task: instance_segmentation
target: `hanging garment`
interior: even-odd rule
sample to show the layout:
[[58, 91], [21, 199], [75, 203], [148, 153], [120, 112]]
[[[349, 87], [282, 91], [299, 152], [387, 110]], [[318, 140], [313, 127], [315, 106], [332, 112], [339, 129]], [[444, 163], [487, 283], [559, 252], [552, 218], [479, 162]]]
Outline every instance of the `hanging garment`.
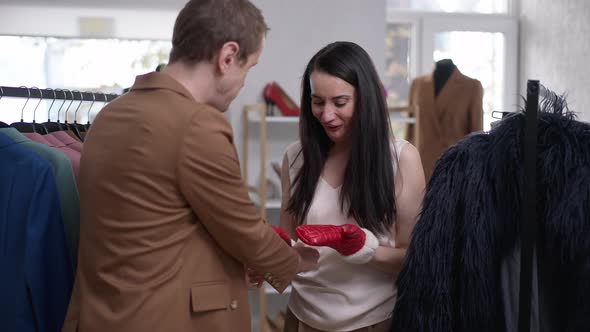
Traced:
[[[81, 134], [81, 132], [79, 132], [80, 135], [79, 137], [75, 131], [74, 133], [75, 128], [74, 130], [70, 129], [69, 130], [65, 131], [68, 135], [76, 141], [80, 143], [82, 143]], [[83, 126], [80, 124], [75, 124], [77, 126]], [[74, 124], [72, 124], [70, 125], [74, 126]], [[78, 130], [79, 131], [79, 127]]]
[[2, 246], [0, 253], [0, 318], [0, 330], [5, 331], [34, 332], [51, 332], [60, 331], [63, 323], [71, 291], [73, 278], [72, 266], [67, 249], [59, 200], [51, 165], [33, 152], [19, 145], [0, 132], [0, 154], [2, 158], [0, 165], [0, 242]]
[[75, 179], [77, 184], [79, 184], [79, 179], [80, 163], [81, 153], [69, 147], [64, 143], [55, 137], [50, 135], [42, 135], [35, 133], [22, 133], [27, 137], [32, 140], [39, 143], [44, 144], [61, 152], [70, 160]]
[[46, 135], [42, 135], [38, 133], [23, 133], [21, 134], [33, 141], [47, 146], [52, 148], [54, 147], [52, 143], [45, 138]]
[[[487, 331], [516, 331], [517, 289], [509, 289], [510, 279], [516, 280], [512, 285], [518, 284], [518, 263], [512, 261], [519, 249], [524, 185], [523, 154], [524, 114], [514, 114], [503, 120], [489, 133], [471, 135], [447, 151], [440, 160], [428, 185], [421, 216], [415, 227], [404, 267], [397, 280], [398, 300], [395, 306], [391, 331], [434, 331], [438, 332]], [[537, 149], [537, 196], [538, 226], [535, 274], [533, 280], [539, 298], [533, 298], [533, 312], [537, 310], [538, 323], [535, 331], [586, 331], [590, 325], [590, 237], [590, 144], [590, 124], [574, 121], [572, 113], [565, 112], [565, 101], [553, 96], [543, 107], [539, 115]]]
[[[440, 90], [439, 95], [435, 97], [435, 87], [433, 74], [416, 78], [411, 84], [409, 100], [410, 105], [419, 105], [419, 126], [417, 130], [418, 140], [417, 148], [420, 154], [425, 174], [426, 180], [429, 180], [436, 162], [447, 149], [471, 132], [481, 131], [483, 127], [483, 111], [482, 107], [483, 89], [479, 81], [468, 77], [455, 68]], [[407, 140], [414, 142], [416, 133], [413, 131], [413, 127], [408, 127]]]
[[[36, 153], [51, 164], [54, 176], [56, 180], [66, 237], [70, 255], [75, 270], [77, 260], [79, 236], [80, 208], [79, 197], [70, 161], [64, 154], [57, 150], [43, 144], [34, 142], [14, 128], [0, 128], [0, 132], [6, 135], [16, 143]], [[30, 135], [42, 136], [38, 134], [27, 134]]]
[[47, 134], [56, 138], [60, 141], [65, 144], [65, 146], [70, 148], [80, 153], [82, 152], [82, 143], [79, 141], [75, 139], [69, 134], [71, 131], [58, 131]]

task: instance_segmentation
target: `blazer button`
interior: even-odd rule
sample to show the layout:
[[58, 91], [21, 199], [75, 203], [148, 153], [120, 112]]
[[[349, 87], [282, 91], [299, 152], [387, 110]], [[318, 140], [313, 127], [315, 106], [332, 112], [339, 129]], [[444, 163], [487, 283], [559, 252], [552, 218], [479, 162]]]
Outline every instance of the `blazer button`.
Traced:
[[233, 299], [235, 300], [232, 300], [230, 304], [230, 308], [233, 310], [236, 310], [238, 308], [238, 304], [237, 300]]

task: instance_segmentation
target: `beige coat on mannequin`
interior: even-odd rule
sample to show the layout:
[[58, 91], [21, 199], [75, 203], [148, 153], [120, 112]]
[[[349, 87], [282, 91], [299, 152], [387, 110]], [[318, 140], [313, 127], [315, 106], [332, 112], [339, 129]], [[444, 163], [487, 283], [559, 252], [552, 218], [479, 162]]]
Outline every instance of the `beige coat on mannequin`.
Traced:
[[[435, 96], [433, 75], [429, 75], [418, 77], [412, 82], [410, 90], [410, 104], [419, 106], [420, 118], [418, 132], [419, 137], [417, 145], [424, 169], [426, 181], [430, 179], [435, 166], [436, 162], [449, 147], [456, 143], [469, 133], [483, 130], [483, 111], [482, 107], [483, 89], [479, 81], [463, 75], [458, 69], [454, 69], [451, 75], [440, 91], [438, 96]], [[411, 126], [407, 134], [407, 140], [413, 142], [415, 134]]]

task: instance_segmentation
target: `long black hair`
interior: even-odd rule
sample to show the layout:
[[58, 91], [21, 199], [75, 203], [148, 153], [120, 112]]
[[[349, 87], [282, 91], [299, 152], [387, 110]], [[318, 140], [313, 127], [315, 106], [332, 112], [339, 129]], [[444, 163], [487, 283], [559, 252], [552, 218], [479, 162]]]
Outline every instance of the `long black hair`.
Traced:
[[363, 48], [353, 42], [335, 42], [326, 46], [313, 56], [306, 68], [302, 81], [301, 108], [299, 130], [301, 149], [296, 158], [303, 157], [303, 165], [294, 178], [292, 186], [293, 191], [286, 211], [293, 214], [299, 224], [303, 224], [314, 197], [316, 187], [329, 151], [333, 145], [320, 123], [312, 114], [310, 78], [313, 71], [320, 71], [339, 78], [354, 86], [356, 93], [355, 108], [351, 121], [351, 137], [352, 145], [340, 193], [340, 204], [342, 211], [355, 218], [359, 225], [375, 233], [383, 233], [393, 224], [396, 212], [394, 186], [393, 158], [397, 159], [395, 149], [391, 150], [392, 132], [383, 87], [373, 63], [370, 57]]

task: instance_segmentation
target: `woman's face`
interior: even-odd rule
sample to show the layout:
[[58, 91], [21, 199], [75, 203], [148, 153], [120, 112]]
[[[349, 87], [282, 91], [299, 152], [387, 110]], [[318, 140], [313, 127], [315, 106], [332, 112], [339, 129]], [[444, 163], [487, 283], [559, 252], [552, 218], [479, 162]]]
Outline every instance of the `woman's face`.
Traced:
[[327, 135], [335, 144], [344, 143], [350, 139], [351, 127], [351, 120], [354, 112], [355, 98], [355, 88], [347, 82], [339, 78], [320, 71], [313, 71], [310, 76], [311, 96], [311, 106], [312, 112], [315, 117], [322, 125]]

